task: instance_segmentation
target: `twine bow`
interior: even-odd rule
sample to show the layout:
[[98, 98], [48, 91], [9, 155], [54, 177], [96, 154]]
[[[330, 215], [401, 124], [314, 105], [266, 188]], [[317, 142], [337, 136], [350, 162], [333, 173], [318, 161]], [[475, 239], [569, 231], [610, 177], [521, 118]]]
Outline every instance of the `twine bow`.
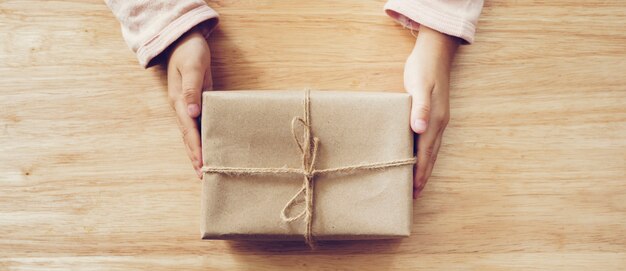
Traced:
[[[407, 165], [412, 165], [416, 163], [415, 157], [384, 162], [372, 163], [324, 169], [316, 169], [315, 165], [319, 143], [319, 139], [313, 136], [310, 118], [310, 91], [306, 89], [303, 103], [304, 111], [304, 117], [293, 117], [291, 124], [291, 130], [293, 138], [299, 149], [302, 155], [302, 168], [298, 169], [292, 168], [257, 168], [235, 167], [226, 167], [204, 166], [201, 170], [206, 174], [210, 173], [232, 175], [262, 175], [295, 174], [303, 176], [302, 186], [285, 205], [282, 210], [280, 216], [283, 221], [288, 222], [292, 222], [304, 217], [306, 225], [304, 236], [305, 241], [310, 247], [314, 247], [315, 242], [313, 238], [312, 223], [313, 225], [313, 200], [314, 182], [315, 176], [322, 174], [341, 173], [347, 173], [359, 170], [365, 170], [382, 169]], [[299, 213], [293, 216], [290, 216], [286, 213], [295, 205], [303, 200], [299, 197], [304, 193], [305, 208]], [[301, 125], [304, 131], [301, 140], [297, 135], [297, 125]]]

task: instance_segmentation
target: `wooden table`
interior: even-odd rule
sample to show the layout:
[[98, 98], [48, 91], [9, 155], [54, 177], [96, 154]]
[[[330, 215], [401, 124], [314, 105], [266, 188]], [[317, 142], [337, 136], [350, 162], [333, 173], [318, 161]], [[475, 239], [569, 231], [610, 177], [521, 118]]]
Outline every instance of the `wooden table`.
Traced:
[[[199, 240], [199, 216], [200, 186], [188, 161], [166, 95], [166, 79], [162, 68], [142, 69], [124, 43], [117, 23], [102, 1], [0, 1], [0, 270], [114, 270], [137, 269], [160, 270], [272, 270], [289, 269], [325, 270], [342, 269], [375, 270], [395, 269], [554, 270], [624, 270], [626, 261], [626, 1], [486, 1], [475, 44], [462, 47], [454, 67], [451, 96], [452, 117], [435, 172], [421, 199], [415, 201], [413, 234], [408, 240], [331, 242], [314, 251], [299, 243], [204, 241]], [[381, 12], [384, 1], [232, 1], [210, 1], [221, 14], [221, 26], [211, 38], [216, 89], [326, 89], [403, 91], [402, 67], [415, 39]]]

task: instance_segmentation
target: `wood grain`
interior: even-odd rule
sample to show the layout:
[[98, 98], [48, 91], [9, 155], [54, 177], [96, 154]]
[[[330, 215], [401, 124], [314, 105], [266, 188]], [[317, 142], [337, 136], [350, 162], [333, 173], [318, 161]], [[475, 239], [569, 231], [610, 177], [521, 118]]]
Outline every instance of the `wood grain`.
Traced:
[[[199, 185], [188, 162], [173, 115], [166, 101], [165, 76], [161, 68], [141, 69], [123, 41], [116, 20], [101, 1], [0, 1], [0, 237], [0, 270], [115, 270], [138, 269], [161, 270], [270, 270], [293, 269], [316, 270], [352, 269], [365, 270], [405, 269], [536, 270], [621, 270], [626, 266], [626, 1], [486, 1], [475, 44], [461, 49], [454, 66], [451, 100], [452, 120], [446, 132], [438, 164], [422, 198], [415, 201], [413, 235], [408, 240], [331, 242], [312, 252], [300, 243], [276, 243], [205, 241], [199, 240]], [[209, 1], [222, 14], [220, 27], [211, 38], [216, 89], [338, 89], [364, 91], [402, 91], [402, 67], [414, 40], [410, 33], [387, 18], [382, 11], [383, 1], [268, 1]]]

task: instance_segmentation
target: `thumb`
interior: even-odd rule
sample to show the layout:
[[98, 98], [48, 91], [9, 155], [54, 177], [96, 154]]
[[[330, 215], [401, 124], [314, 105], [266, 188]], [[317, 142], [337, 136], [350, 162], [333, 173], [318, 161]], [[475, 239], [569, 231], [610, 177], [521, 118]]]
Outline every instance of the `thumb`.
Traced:
[[187, 108], [187, 112], [190, 117], [195, 118], [200, 115], [201, 96], [204, 77], [204, 72], [199, 69], [195, 68], [189, 69], [181, 69], [182, 93]]
[[410, 124], [413, 131], [418, 134], [425, 132], [428, 126], [428, 122], [430, 117], [431, 103], [431, 92], [432, 88], [422, 88], [415, 90], [409, 92], [412, 94], [412, 104], [411, 109]]

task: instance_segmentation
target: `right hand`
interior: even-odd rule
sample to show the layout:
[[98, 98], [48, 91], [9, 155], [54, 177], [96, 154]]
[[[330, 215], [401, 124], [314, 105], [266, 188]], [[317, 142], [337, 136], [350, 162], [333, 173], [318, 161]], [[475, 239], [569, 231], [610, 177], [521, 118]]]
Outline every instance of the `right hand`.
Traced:
[[178, 125], [182, 134], [183, 140], [186, 146], [186, 150], [199, 179], [203, 178], [201, 169], [203, 165], [198, 119], [201, 113], [202, 91], [212, 89], [211, 60], [210, 49], [206, 40], [200, 31], [192, 30], [179, 39], [173, 46], [167, 64], [168, 95], [170, 104], [176, 112]]

